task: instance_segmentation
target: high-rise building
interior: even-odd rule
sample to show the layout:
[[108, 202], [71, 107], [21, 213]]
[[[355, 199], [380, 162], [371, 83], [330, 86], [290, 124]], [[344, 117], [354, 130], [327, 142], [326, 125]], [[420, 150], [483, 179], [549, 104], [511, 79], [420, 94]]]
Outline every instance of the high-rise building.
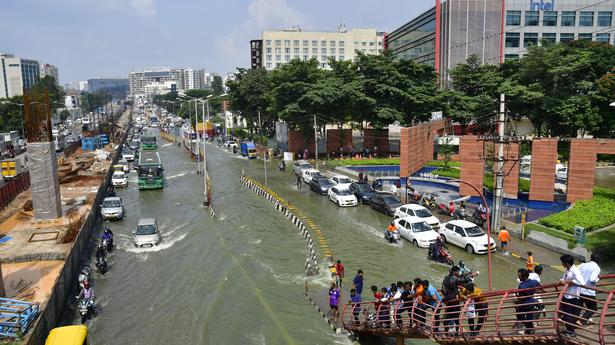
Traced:
[[298, 28], [278, 31], [264, 31], [260, 39], [250, 41], [251, 57], [251, 68], [263, 67], [270, 70], [294, 59], [306, 61], [313, 58], [318, 60], [321, 67], [327, 68], [329, 57], [338, 60], [354, 60], [357, 51], [367, 54], [380, 54], [384, 48], [384, 38], [385, 34], [374, 29], [358, 29], [346, 30], [345, 26], [340, 26], [337, 31], [325, 32], [327, 31], [315, 32], [304, 31]]
[[439, 73], [442, 85], [446, 85], [449, 70], [466, 61], [469, 56], [476, 54], [480, 56], [483, 63], [501, 63], [508, 59], [516, 59], [522, 56], [530, 45], [539, 45], [543, 42], [568, 42], [574, 40], [586, 40], [614, 44], [614, 36], [613, 13], [615, 9], [615, 0], [607, 0], [598, 2], [591, 0], [564, 1], [546, 0], [435, 0], [435, 6], [387, 35], [386, 48], [398, 57], [432, 65]]
[[95, 79], [89, 79], [87, 82], [88, 88], [88, 92], [94, 93], [98, 92], [102, 92], [119, 97], [124, 97], [128, 94], [129, 88], [129, 79], [113, 78], [97, 78]]
[[184, 84], [183, 75], [184, 77], [183, 69], [170, 68], [166, 67], [152, 67], [154, 68], [149, 68], [131, 71], [129, 77], [129, 83], [130, 93], [132, 96], [145, 94], [145, 87], [149, 84], [163, 84], [168, 81], [174, 82], [168, 85], [175, 85], [179, 90], [183, 90]]
[[7, 98], [22, 95], [24, 90], [30, 90], [40, 79], [40, 65], [38, 61], [16, 57], [12, 54], [0, 53], [0, 98]]
[[59, 72], [57, 67], [53, 65], [47, 63], [43, 63], [41, 64], [40, 65], [40, 78], [43, 78], [47, 76], [50, 76], [54, 78], [57, 84], [59, 84]]
[[199, 89], [205, 89], [205, 74], [206, 74], [204, 69], [197, 69], [192, 68], [188, 69], [183, 69], [183, 83], [184, 81], [183, 88], [184, 90]]

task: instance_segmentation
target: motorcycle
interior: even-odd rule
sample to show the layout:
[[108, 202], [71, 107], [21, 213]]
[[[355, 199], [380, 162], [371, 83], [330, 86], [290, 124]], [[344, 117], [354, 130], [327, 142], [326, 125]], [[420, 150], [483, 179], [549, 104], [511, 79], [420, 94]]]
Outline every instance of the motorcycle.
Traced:
[[483, 212], [481, 212], [475, 211], [472, 215], [472, 222], [481, 227], [485, 230], [487, 230], [487, 214]]
[[433, 194], [429, 194], [429, 196], [428, 196], [424, 194], [419, 201], [419, 204], [424, 207], [430, 209], [431, 211], [435, 211], [438, 207], [438, 205]]
[[460, 220], [465, 220], [467, 214], [465, 208], [458, 208], [460, 209], [456, 209], [452, 214], [453, 219]]
[[454, 209], [453, 212], [450, 211], [448, 205], [444, 204], [445, 203], [442, 203], [438, 204], [437, 212], [444, 215], [447, 215], [454, 218], [456, 213]]
[[111, 238], [101, 238], [101, 240], [100, 244], [106, 251], [110, 253], [112, 251], [113, 245], [113, 239]]
[[104, 256], [97, 256], [96, 259], [96, 266], [99, 272], [103, 275], [107, 272], [107, 262]]
[[[431, 243], [433, 244], [430, 244], [427, 256], [428, 259], [439, 263], [443, 263], [452, 266], [454, 265], [454, 261], [453, 261], [452, 257], [448, 251], [444, 246], [440, 246], [438, 251], [435, 244]], [[436, 252], [438, 253], [437, 257], [435, 256]]]
[[283, 162], [281, 162], [278, 167], [279, 169], [279, 171], [284, 172], [286, 167], [286, 164]]
[[88, 266], [84, 266], [81, 271], [78, 277], [78, 280], [80, 289], [83, 289], [84, 287], [85, 282], [89, 282], [90, 275], [91, 271], [89, 267]]
[[81, 316], [81, 324], [85, 324], [86, 322], [90, 317], [90, 316], [95, 314], [95, 304], [93, 299], [88, 299], [84, 298], [79, 301], [79, 312]]
[[398, 230], [396, 229], [393, 231], [385, 230], [384, 235], [385, 240], [386, 240], [390, 243], [398, 244], [400, 241], [400, 235]]

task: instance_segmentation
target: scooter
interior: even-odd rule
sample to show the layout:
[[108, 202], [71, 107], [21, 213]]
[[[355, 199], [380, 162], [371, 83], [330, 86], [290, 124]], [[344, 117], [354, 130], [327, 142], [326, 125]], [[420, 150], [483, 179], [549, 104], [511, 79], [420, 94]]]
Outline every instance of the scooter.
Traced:
[[437, 249], [436, 248], [435, 244], [430, 244], [427, 256], [428, 259], [439, 263], [443, 263], [452, 266], [454, 265], [454, 261], [453, 261], [452, 257], [446, 248], [443, 246], [440, 247], [438, 253], [437, 258], [435, 255]]
[[438, 205], [438, 209], [437, 209], [440, 214], [447, 215], [454, 218], [455, 213], [456, 213], [454, 209], [453, 212], [450, 211], [448, 205], [444, 204], [445, 203], [441, 203], [439, 204]]
[[286, 164], [283, 162], [281, 162], [278, 167], [279, 169], [279, 171], [284, 172], [286, 167]]
[[89, 282], [90, 275], [91, 271], [89, 267], [88, 266], [84, 266], [81, 271], [78, 277], [78, 280], [80, 289], [83, 289], [84, 287], [85, 282]]
[[487, 213], [475, 211], [472, 215], [472, 222], [480, 226], [484, 229], [486, 230], [487, 228]]
[[96, 259], [96, 266], [99, 272], [103, 275], [107, 272], [107, 262], [104, 256], [97, 256]]
[[81, 324], [85, 324], [88, 319], [89, 319], [91, 315], [94, 315], [95, 311], [95, 304], [93, 299], [84, 299], [86, 298], [79, 300], [79, 312], [81, 316]]
[[390, 243], [398, 244], [400, 240], [400, 235], [398, 230], [396, 229], [393, 231], [385, 230], [384, 233], [384, 238]]
[[453, 219], [460, 220], [465, 220], [467, 215], [466, 212], [465, 208], [458, 208], [460, 209], [456, 209], [452, 214]]
[[113, 247], [113, 239], [111, 238], [101, 238], [100, 243], [100, 244], [106, 251], [110, 253], [112, 251]]
[[433, 194], [429, 194], [429, 197], [425, 194], [423, 194], [419, 202], [420, 205], [429, 209], [434, 212], [438, 207], [435, 198]]

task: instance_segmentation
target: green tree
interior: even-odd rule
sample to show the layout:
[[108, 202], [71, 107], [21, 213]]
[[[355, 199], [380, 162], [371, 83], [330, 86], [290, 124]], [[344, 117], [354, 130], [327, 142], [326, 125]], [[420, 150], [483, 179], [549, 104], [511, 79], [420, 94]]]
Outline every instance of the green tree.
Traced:
[[449, 164], [451, 160], [454, 150], [452, 143], [451, 145], [452, 139], [453, 138], [447, 137], [446, 137], [441, 145], [440, 144], [437, 152], [443, 156], [444, 165], [442, 169], [447, 170], [449, 169]]
[[257, 69], [238, 69], [235, 80], [229, 80], [227, 83], [230, 105], [230, 111], [245, 118], [249, 130], [253, 132], [255, 127], [258, 123], [258, 114], [261, 113], [261, 120], [265, 128], [274, 128], [274, 124], [277, 119], [275, 116], [269, 115], [268, 108], [270, 104], [270, 99], [268, 95], [271, 85], [270, 86], [269, 72], [263, 68]]
[[218, 75], [213, 76], [212, 85], [213, 94], [215, 95], [219, 95], [223, 93], [224, 93], [224, 87], [222, 78]]
[[68, 110], [64, 109], [59, 113], [59, 117], [61, 121], [65, 121], [66, 119], [70, 117], [70, 112]]

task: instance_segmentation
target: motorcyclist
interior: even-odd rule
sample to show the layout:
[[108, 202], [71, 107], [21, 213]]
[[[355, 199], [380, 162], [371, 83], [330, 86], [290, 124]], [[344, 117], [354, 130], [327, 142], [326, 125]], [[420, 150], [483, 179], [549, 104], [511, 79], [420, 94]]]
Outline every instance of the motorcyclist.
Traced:
[[113, 246], [113, 234], [109, 227], [105, 227], [105, 228], [101, 237], [102, 240], [106, 240], [108, 242], [108, 246], [111, 247]]
[[95, 297], [95, 294], [93, 289], [90, 285], [88, 281], [86, 281], [83, 288], [77, 297], [77, 299], [84, 299], [93, 301]]
[[397, 230], [395, 225], [394, 222], [392, 222], [388, 225], [387, 229], [386, 234], [387, 241], [388, 239], [390, 243], [392, 240], [393, 242], [394, 234]]
[[413, 198], [415, 201], [419, 201], [421, 197], [419, 191], [416, 189], [414, 189], [413, 192]]
[[285, 161], [282, 161], [279, 165], [279, 170], [281, 171], [285, 171], [286, 165]]
[[477, 205], [476, 209], [476, 213], [477, 211], [479, 215], [485, 214], [487, 211], [486, 212], [486, 208], [480, 201]]
[[448, 208], [448, 212], [452, 217], [455, 213], [455, 206], [453, 201], [450, 201]]
[[435, 243], [434, 244], [434, 257], [435, 261], [439, 261], [441, 252], [444, 246], [442, 239], [440, 236], [438, 236]]
[[106, 250], [106, 249], [102, 243], [100, 243], [97, 247], [95, 255], [97, 261], [102, 259], [103, 261], [105, 260]]
[[466, 207], [464, 201], [461, 201], [460, 204], [459, 208], [455, 211], [455, 213], [459, 219], [463, 219], [465, 215]]

